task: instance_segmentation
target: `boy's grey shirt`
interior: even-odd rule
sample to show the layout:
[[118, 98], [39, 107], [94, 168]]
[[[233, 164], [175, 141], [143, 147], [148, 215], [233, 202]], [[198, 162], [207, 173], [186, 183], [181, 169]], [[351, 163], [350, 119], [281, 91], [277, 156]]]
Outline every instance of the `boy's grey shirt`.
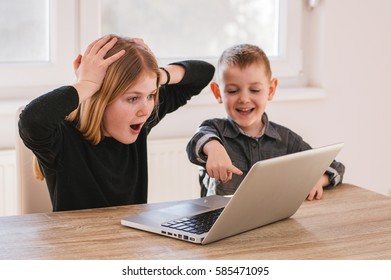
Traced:
[[[200, 166], [200, 174], [201, 194], [202, 196], [214, 194], [223, 195], [233, 194], [254, 163], [258, 161], [285, 155], [311, 149], [311, 146], [304, 141], [299, 135], [287, 128], [278, 124], [269, 121], [266, 112], [263, 116], [263, 121], [265, 125], [263, 134], [258, 138], [250, 137], [242, 132], [232, 119], [228, 118], [220, 119], [221, 118], [210, 119], [203, 122], [196, 133], [189, 142], [187, 146], [187, 152], [189, 160], [193, 163]], [[216, 139], [222, 143], [231, 159], [233, 165], [240, 169], [243, 173], [242, 177], [234, 174], [231, 180], [224, 184], [219, 181], [209, 177], [205, 169], [207, 157], [203, 152], [204, 145], [213, 139]], [[327, 187], [333, 187], [342, 182], [345, 169], [343, 164], [334, 160], [326, 172], [330, 180], [330, 185]]]

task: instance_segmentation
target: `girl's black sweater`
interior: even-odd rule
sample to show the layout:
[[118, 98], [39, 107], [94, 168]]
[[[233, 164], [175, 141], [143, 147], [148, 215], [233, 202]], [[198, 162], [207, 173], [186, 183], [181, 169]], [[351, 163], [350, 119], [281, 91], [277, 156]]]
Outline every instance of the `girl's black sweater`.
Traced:
[[121, 143], [112, 138], [106, 137], [96, 146], [86, 140], [73, 123], [64, 120], [67, 115], [77, 108], [79, 102], [77, 90], [71, 86], [61, 87], [37, 98], [27, 105], [20, 115], [19, 126], [19, 133], [26, 146], [34, 152], [38, 159], [41, 168], [45, 176], [54, 211], [73, 210], [134, 204], [146, 203], [148, 190], [147, 149], [147, 137], [152, 128], [167, 114], [186, 104], [191, 97], [200, 93], [203, 88], [207, 86], [214, 74], [214, 68], [211, 64], [201, 61], [192, 60], [174, 63], [185, 67], [186, 72], [181, 82], [171, 85], [161, 86], [159, 93], [159, 103], [157, 117], [154, 112], [134, 143], [127, 145]]

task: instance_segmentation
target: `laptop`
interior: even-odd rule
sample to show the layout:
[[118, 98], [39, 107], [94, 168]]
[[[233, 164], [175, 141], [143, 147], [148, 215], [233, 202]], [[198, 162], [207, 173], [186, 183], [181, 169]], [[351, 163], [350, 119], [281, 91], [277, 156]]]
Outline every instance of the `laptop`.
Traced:
[[[214, 195], [195, 199], [147, 204], [143, 205], [142, 211], [122, 219], [121, 224], [125, 226], [199, 244], [206, 244], [266, 225], [289, 218], [296, 212], [319, 179], [343, 147], [343, 143], [336, 144], [260, 161], [254, 164], [232, 197]], [[208, 220], [199, 222], [200, 219]], [[201, 229], [194, 227], [199, 225]]]

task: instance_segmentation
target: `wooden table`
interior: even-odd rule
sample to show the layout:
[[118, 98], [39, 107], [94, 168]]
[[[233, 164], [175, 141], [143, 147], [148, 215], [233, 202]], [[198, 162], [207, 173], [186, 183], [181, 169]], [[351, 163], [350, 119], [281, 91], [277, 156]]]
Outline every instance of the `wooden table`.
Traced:
[[197, 245], [125, 227], [120, 224], [121, 217], [140, 211], [141, 206], [128, 206], [66, 212], [0, 217], [0, 259], [116, 259], [268, 259], [302, 259], [391, 259], [391, 198], [348, 184], [344, 184], [334, 189], [326, 191], [321, 201], [305, 201], [296, 214], [288, 219], [207, 245]]

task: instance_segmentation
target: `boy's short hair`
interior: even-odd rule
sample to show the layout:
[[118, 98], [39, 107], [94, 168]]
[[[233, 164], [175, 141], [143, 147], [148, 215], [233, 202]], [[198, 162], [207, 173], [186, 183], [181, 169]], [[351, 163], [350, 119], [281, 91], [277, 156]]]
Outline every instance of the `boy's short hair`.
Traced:
[[[231, 67], [236, 66], [242, 69], [254, 63], [257, 63], [265, 66], [266, 73], [269, 79], [271, 78], [272, 74], [271, 68], [270, 66], [270, 62], [267, 56], [263, 50], [259, 47], [255, 45], [249, 44], [240, 44], [227, 48], [221, 55], [218, 61], [217, 68], [222, 70], [225, 66]], [[221, 73], [218, 70], [217, 73]]]

